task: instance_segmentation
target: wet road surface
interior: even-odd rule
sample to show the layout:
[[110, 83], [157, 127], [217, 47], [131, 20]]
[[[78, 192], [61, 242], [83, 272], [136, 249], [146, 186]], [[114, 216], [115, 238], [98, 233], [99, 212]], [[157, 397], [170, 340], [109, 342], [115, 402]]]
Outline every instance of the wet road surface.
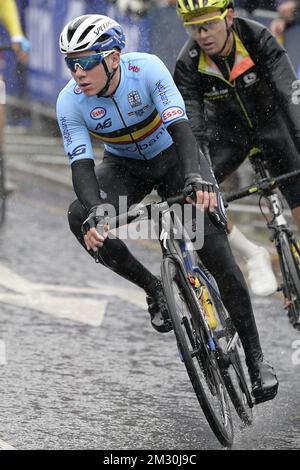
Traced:
[[[2, 350], [2, 359], [0, 367], [0, 439], [18, 449], [158, 449], [181, 450], [220, 449], [220, 445], [210, 430], [196, 400], [184, 368], [179, 359], [173, 333], [161, 335], [151, 328], [142, 291], [90, 260], [69, 232], [65, 216], [67, 207], [73, 196], [67, 189], [57, 188], [34, 180], [22, 184], [9, 200], [7, 223], [0, 233], [0, 343]], [[299, 386], [300, 364], [300, 337], [289, 325], [282, 312], [282, 300], [274, 297], [266, 299], [253, 298], [256, 316], [266, 357], [276, 368], [280, 382], [278, 397], [272, 402], [258, 406], [254, 411], [254, 425], [250, 428], [242, 431], [236, 418], [234, 449], [300, 449], [300, 399]], [[159, 272], [160, 253], [150, 246], [135, 244], [133, 252], [155, 272]]]

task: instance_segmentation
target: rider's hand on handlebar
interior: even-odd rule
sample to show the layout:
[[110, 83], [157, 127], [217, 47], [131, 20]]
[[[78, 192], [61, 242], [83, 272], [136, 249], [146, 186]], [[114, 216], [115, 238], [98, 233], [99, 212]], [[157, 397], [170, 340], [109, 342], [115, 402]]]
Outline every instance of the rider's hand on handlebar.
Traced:
[[108, 235], [109, 231], [108, 218], [103, 213], [101, 206], [94, 206], [91, 210], [87, 218], [83, 223], [81, 229], [84, 236], [84, 240], [87, 250], [92, 250], [95, 252], [101, 247], [102, 247], [104, 242]]
[[84, 240], [87, 250], [93, 250], [95, 253], [98, 249], [98, 248], [102, 247], [104, 242], [108, 235], [109, 231], [109, 226], [107, 225], [103, 225], [103, 229], [102, 236], [93, 226], [84, 236]]
[[215, 191], [215, 188], [213, 184], [207, 181], [203, 180], [199, 177], [192, 177], [194, 176], [186, 178], [185, 185], [187, 187], [192, 186], [192, 194], [186, 198], [187, 202], [192, 204], [196, 206], [200, 206], [212, 212], [216, 209], [217, 205], [217, 199]]

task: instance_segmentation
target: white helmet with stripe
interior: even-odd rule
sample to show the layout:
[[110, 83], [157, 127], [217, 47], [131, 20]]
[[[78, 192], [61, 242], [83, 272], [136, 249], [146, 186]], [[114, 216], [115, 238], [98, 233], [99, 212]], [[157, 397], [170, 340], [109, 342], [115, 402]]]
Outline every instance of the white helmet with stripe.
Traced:
[[103, 15], [89, 14], [91, 15], [82, 15], [69, 22], [64, 28], [60, 36], [59, 43], [60, 51], [63, 53], [72, 53], [90, 50], [101, 51], [107, 51], [115, 48], [122, 50], [125, 46], [125, 36], [122, 27], [115, 20]]

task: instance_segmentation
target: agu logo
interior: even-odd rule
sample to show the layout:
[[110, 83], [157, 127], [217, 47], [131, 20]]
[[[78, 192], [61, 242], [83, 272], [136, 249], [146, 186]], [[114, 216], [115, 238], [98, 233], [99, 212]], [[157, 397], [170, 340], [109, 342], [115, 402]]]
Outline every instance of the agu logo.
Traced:
[[102, 118], [106, 115], [106, 109], [105, 109], [101, 107], [96, 107], [98, 108], [94, 108], [90, 113], [91, 118], [95, 120], [98, 120]]
[[162, 115], [162, 119], [164, 123], [169, 122], [179, 117], [184, 116], [184, 114], [185, 114], [183, 109], [179, 107], [171, 107], [167, 109], [166, 109]]
[[256, 73], [252, 72], [248, 74], [243, 77], [245, 84], [248, 86], [252, 84], [257, 81], [257, 77]]

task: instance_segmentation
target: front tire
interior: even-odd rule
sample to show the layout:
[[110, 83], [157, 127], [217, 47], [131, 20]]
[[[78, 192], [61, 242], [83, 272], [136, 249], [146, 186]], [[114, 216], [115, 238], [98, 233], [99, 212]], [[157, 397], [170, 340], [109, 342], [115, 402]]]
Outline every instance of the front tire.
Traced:
[[283, 279], [283, 290], [286, 306], [288, 313], [289, 320], [295, 329], [300, 330], [300, 268], [299, 264], [300, 258], [299, 253], [299, 249], [296, 242], [289, 238], [285, 232], [281, 232], [276, 245], [277, 247], [279, 257], [279, 261]]
[[[253, 418], [252, 414], [253, 402], [248, 387], [241, 356], [243, 354], [241, 344], [235, 328], [227, 311], [221, 299], [217, 294], [206, 279], [200, 274], [201, 283], [205, 285], [211, 301], [215, 317], [217, 321], [217, 326], [214, 333], [218, 347], [219, 355], [218, 359], [223, 378], [225, 384], [232, 403], [239, 417], [246, 426], [252, 425]], [[212, 284], [216, 288], [214, 278], [208, 277]]]
[[217, 438], [223, 446], [230, 447], [233, 442], [233, 428], [228, 395], [218, 364], [215, 351], [207, 345], [209, 341], [198, 302], [191, 287], [188, 283], [180, 265], [173, 259], [166, 257], [162, 262], [162, 276], [163, 286], [180, 354], [185, 366], [200, 405], [211, 428]]

